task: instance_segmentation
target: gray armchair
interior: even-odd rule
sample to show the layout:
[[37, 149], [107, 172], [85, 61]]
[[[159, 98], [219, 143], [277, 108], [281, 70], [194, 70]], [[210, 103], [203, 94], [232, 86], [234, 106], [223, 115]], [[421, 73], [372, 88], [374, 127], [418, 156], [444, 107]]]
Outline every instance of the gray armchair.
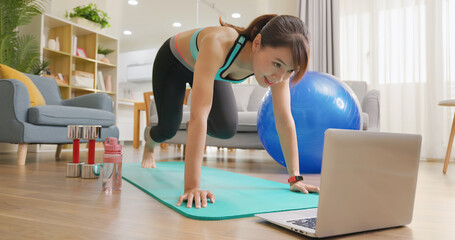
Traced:
[[59, 88], [54, 79], [26, 74], [35, 84], [45, 99], [47, 105], [31, 107], [29, 94], [25, 84], [15, 79], [8, 79], [0, 80], [0, 108], [2, 113], [0, 115], [0, 142], [19, 144], [18, 151], [17, 165], [25, 165], [28, 144], [58, 144], [56, 156], [58, 160], [63, 144], [73, 143], [71, 139], [67, 139], [67, 125], [102, 125], [101, 138], [99, 141], [103, 141], [107, 137], [119, 137], [118, 127], [114, 126], [115, 116], [113, 113], [113, 106], [111, 97], [103, 93], [97, 93], [84, 95], [66, 100], [61, 99]]

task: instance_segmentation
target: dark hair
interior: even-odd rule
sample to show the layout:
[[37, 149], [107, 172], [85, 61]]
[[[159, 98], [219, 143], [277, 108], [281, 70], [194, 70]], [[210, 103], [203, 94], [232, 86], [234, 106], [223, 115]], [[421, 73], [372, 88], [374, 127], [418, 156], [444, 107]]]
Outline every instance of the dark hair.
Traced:
[[294, 73], [293, 83], [297, 83], [302, 78], [308, 67], [308, 63], [310, 54], [309, 35], [308, 27], [303, 22], [300, 18], [294, 16], [286, 15], [267, 14], [258, 17], [251, 22], [247, 28], [239, 27], [225, 23], [220, 17], [220, 24], [223, 26], [227, 26], [233, 28], [241, 35], [246, 37], [246, 39], [251, 41], [255, 38], [257, 34], [261, 34], [261, 46], [264, 47], [268, 46], [273, 47], [289, 47], [292, 52], [294, 65], [294, 69], [300, 69]]

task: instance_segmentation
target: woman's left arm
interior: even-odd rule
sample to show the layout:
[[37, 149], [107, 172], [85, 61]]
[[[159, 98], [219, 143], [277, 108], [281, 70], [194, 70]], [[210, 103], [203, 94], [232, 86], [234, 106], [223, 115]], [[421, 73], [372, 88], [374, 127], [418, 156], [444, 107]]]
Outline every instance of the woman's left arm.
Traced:
[[[279, 136], [281, 146], [284, 156], [289, 176], [290, 177], [300, 175], [299, 166], [299, 156], [296, 132], [294, 120], [291, 113], [289, 80], [288, 80], [275, 84], [271, 88], [276, 128]], [[314, 192], [319, 192], [319, 187], [306, 184], [302, 181], [292, 182], [291, 185], [290, 190], [295, 191], [299, 191], [303, 193]]]

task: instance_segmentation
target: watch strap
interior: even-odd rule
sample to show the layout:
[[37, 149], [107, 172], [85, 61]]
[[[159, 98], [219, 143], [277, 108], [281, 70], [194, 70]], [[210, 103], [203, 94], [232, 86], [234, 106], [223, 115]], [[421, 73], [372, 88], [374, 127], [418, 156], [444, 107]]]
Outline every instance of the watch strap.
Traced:
[[296, 182], [299, 181], [304, 180], [303, 176], [293, 176], [288, 179], [288, 183]]

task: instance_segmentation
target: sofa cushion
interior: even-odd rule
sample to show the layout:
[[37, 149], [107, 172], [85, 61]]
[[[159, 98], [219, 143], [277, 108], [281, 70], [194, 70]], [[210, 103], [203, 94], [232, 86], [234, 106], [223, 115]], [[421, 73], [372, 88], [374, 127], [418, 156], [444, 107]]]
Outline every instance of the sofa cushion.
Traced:
[[49, 105], [44, 106], [38, 106], [29, 108], [27, 115], [28, 122], [33, 124], [40, 125], [52, 125], [56, 126], [77, 125], [100, 125], [104, 127], [113, 125], [115, 120], [115, 115], [110, 112], [102, 110], [86, 108], [65, 106]]
[[238, 125], [237, 132], [257, 132], [257, 112], [238, 112]]
[[369, 115], [367, 113], [363, 112], [362, 113], [362, 130], [368, 130], [369, 124]]
[[46, 103], [42, 95], [36, 86], [31, 79], [22, 73], [8, 66], [1, 64], [0, 65], [0, 78], [3, 79], [16, 79], [24, 83], [29, 93], [30, 101], [30, 106], [34, 106], [45, 105]]

